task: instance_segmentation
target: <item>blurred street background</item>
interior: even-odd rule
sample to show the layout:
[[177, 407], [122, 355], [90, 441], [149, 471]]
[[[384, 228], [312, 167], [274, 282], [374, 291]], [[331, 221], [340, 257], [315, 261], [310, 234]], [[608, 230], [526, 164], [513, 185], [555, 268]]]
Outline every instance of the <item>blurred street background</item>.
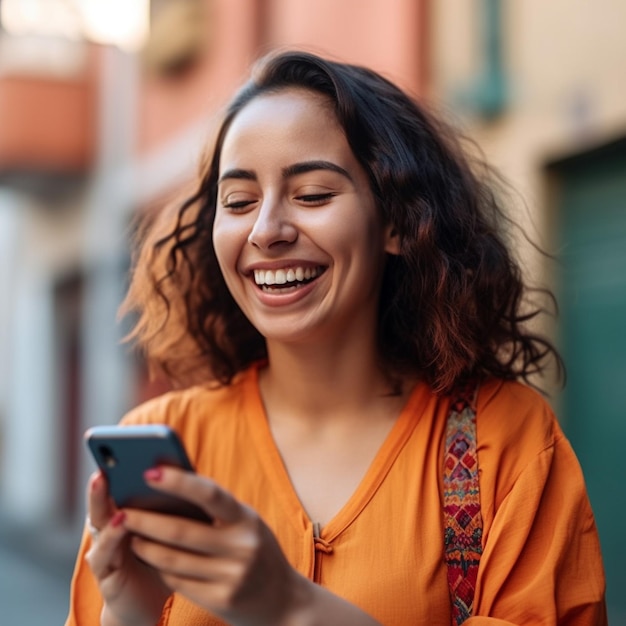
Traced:
[[129, 239], [134, 216], [155, 210], [196, 177], [200, 157], [224, 106], [257, 57], [276, 48], [301, 48], [372, 67], [396, 81], [472, 139], [515, 190], [507, 201], [512, 216], [553, 259], [541, 255], [516, 232], [511, 233], [530, 281], [556, 291], [561, 315], [540, 329], [558, 343], [568, 363], [568, 384], [562, 392], [549, 380], [542, 383], [581, 462], [600, 531], [608, 579], [610, 624], [626, 626], [626, 548], [623, 539], [626, 504], [624, 445], [626, 438], [626, 45], [626, 3], [622, 0], [261, 0], [0, 0], [0, 604], [3, 624], [62, 624], [67, 610], [70, 575], [84, 516], [84, 485], [91, 468], [81, 437], [90, 425], [117, 422], [127, 409], [167, 388], [163, 381], [149, 381], [142, 361], [119, 342], [128, 326], [116, 318], [130, 262]]
[[67, 528], [51, 526], [41, 527], [28, 527], [18, 526], [0, 517], [0, 606], [2, 606], [3, 623], [30, 626], [63, 624], [67, 615], [69, 600], [68, 591], [75, 553], [77, 549], [75, 533], [69, 532]]

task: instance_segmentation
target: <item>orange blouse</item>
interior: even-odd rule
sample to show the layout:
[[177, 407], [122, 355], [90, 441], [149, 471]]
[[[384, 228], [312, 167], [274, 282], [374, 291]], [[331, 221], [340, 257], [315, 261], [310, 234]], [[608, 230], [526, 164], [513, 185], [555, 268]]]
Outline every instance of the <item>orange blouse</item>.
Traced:
[[[314, 525], [303, 510], [273, 440], [259, 393], [257, 368], [250, 368], [229, 386], [216, 389], [198, 387], [165, 395], [136, 408], [123, 420], [127, 423], [165, 422], [178, 432], [198, 473], [212, 477], [243, 502], [253, 507], [273, 530], [294, 568], [365, 610], [385, 626], [451, 624], [451, 611], [443, 552], [442, 499], [443, 439], [449, 400], [434, 395], [425, 384], [418, 384], [356, 491], [341, 510], [314, 538]], [[473, 615], [465, 626], [545, 625], [605, 626], [604, 575], [597, 533], [579, 464], [546, 402], [531, 389], [514, 382], [491, 381], [482, 385], [478, 398], [477, 430], [484, 550], [479, 569]], [[68, 626], [98, 625], [102, 601], [84, 557], [91, 538], [84, 533], [73, 579]], [[170, 626], [216, 626], [223, 623], [175, 593], [160, 623]]]

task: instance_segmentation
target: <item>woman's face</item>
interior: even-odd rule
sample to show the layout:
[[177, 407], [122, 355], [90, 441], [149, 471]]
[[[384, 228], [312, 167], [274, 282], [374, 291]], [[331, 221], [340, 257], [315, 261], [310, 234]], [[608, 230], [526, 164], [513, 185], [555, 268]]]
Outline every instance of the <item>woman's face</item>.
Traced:
[[345, 338], [347, 334], [369, 332], [375, 329], [381, 280], [386, 252], [397, 253], [397, 240], [383, 223], [369, 186], [366, 174], [354, 155], [328, 101], [324, 96], [301, 89], [288, 89], [277, 93], [258, 97], [246, 105], [234, 119], [225, 137], [221, 153], [217, 204], [213, 235], [214, 246], [224, 278], [235, 300], [251, 322], [268, 341], [301, 342]]

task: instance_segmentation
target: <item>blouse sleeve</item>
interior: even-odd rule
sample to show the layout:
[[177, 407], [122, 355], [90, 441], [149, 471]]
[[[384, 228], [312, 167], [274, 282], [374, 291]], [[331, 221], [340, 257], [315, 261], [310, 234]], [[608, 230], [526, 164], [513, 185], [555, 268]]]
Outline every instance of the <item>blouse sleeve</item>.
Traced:
[[464, 623], [468, 626], [606, 626], [607, 620], [604, 598], [605, 584], [599, 541], [581, 470], [573, 450], [555, 423], [555, 436], [552, 444], [542, 451], [525, 467], [499, 505], [483, 540], [484, 548], [479, 569], [474, 605], [474, 616]]

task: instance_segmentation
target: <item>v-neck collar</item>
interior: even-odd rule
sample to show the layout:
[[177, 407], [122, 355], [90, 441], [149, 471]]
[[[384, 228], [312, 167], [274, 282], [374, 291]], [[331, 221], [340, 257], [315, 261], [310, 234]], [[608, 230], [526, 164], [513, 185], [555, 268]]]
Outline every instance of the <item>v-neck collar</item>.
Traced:
[[[430, 396], [430, 391], [425, 383], [417, 383], [395, 423], [379, 449], [356, 489], [333, 518], [321, 529], [324, 540], [331, 541], [340, 534], [355, 520], [377, 491], [418, 423]], [[310, 529], [315, 520], [310, 520], [297, 495], [272, 434], [260, 392], [259, 381], [259, 365], [252, 368], [244, 383], [245, 405], [245, 413], [249, 429], [259, 458], [263, 468], [275, 488], [274, 495], [281, 503], [288, 517], [300, 532]]]

